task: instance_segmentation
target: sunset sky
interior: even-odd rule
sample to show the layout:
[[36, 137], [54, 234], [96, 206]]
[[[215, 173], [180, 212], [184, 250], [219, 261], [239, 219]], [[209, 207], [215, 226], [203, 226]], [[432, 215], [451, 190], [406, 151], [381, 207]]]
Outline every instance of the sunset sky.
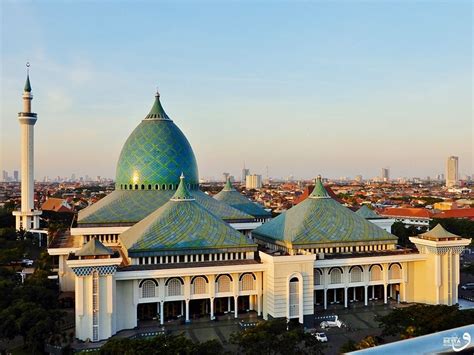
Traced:
[[239, 177], [244, 162], [251, 172], [265, 174], [266, 165], [272, 177], [310, 178], [318, 174], [330, 177], [362, 175], [367, 178], [379, 175], [382, 167], [390, 167], [392, 177], [431, 176], [444, 172], [446, 159], [451, 155], [459, 155], [461, 175], [473, 173], [473, 142], [472, 1], [366, 1], [309, 2], [269, 1], [235, 1], [228, 3], [213, 1], [154, 2], [150, 1], [33, 1], [1, 1], [1, 83], [0, 170], [11, 171], [20, 167], [18, 112], [22, 109], [21, 97], [26, 75], [25, 62], [30, 61], [34, 112], [39, 113], [35, 131], [36, 157], [35, 178], [77, 175], [114, 177], [116, 164], [122, 145], [153, 104], [155, 89], [159, 88], [164, 109], [190, 140], [198, 161], [200, 177], [218, 179], [225, 170]]

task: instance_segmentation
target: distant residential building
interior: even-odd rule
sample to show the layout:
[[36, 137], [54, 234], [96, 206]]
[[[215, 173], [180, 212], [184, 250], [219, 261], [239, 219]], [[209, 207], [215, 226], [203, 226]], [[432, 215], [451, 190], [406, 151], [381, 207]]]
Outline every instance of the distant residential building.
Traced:
[[433, 218], [460, 218], [465, 219], [474, 220], [474, 208], [460, 208], [462, 209], [458, 209], [446, 210], [441, 212], [437, 214], [433, 215]]
[[384, 182], [388, 182], [390, 179], [390, 173], [389, 168], [382, 168], [381, 175], [381, 180]]
[[72, 208], [68, 203], [66, 200], [57, 198], [49, 198], [41, 205], [41, 210], [45, 211], [62, 212], [72, 212]]
[[391, 228], [396, 219], [393, 218], [389, 218], [378, 215], [375, 211], [371, 210], [367, 205], [363, 205], [362, 207], [358, 209], [355, 213], [361, 217], [362, 217], [390, 233], [391, 233]]
[[390, 218], [394, 218], [396, 222], [401, 222], [407, 225], [411, 225], [419, 227], [429, 227], [429, 222], [432, 217], [432, 215], [430, 211], [424, 208], [387, 208], [380, 213], [381, 216]]
[[459, 170], [458, 172], [459, 166], [458, 167], [459, 162], [459, 158], [456, 156], [451, 156], [447, 159], [446, 172], [446, 186], [448, 187], [452, 187], [458, 185], [459, 177]]
[[262, 176], [256, 174], [246, 175], [246, 189], [258, 189], [262, 188]]

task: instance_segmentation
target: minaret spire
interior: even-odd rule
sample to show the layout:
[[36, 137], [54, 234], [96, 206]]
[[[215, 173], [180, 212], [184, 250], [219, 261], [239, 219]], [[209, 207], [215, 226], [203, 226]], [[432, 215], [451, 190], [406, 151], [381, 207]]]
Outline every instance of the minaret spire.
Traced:
[[29, 75], [29, 70], [30, 64], [27, 62], [27, 77], [22, 97], [23, 99], [23, 112], [18, 113], [21, 131], [21, 207], [20, 211], [14, 211], [13, 214], [16, 218], [16, 229], [22, 229], [27, 230], [39, 228], [39, 216], [42, 212], [35, 210], [34, 201], [34, 126], [37, 120], [37, 114], [32, 112], [31, 107], [31, 103], [33, 96], [31, 93], [31, 85]]

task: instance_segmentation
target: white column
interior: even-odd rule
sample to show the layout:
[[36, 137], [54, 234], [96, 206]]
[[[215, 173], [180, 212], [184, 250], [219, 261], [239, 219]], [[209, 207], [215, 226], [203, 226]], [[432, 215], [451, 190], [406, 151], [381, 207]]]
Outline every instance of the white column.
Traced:
[[160, 304], [160, 325], [163, 325], [164, 323], [164, 301], [161, 301]]
[[356, 301], [356, 287], [353, 287], [353, 301]]
[[186, 299], [185, 302], [185, 322], [188, 323], [189, 323], [190, 319], [189, 318], [189, 301], [190, 303], [189, 299]]
[[337, 298], [336, 295], [337, 297], [336, 289], [333, 289], [334, 301], [335, 304], [337, 302]]
[[375, 285], [372, 285], [372, 299], [375, 299]]
[[388, 285], [386, 284], [383, 285], [384, 291], [384, 303], [387, 304], [387, 289]]
[[210, 320], [214, 320], [215, 316], [214, 318], [214, 299], [212, 296], [210, 299]]
[[238, 318], [238, 296], [234, 296], [234, 317], [237, 318]]
[[367, 306], [368, 304], [368, 285], [364, 285], [364, 305]]
[[347, 297], [348, 299], [348, 288], [346, 287], [344, 287], [344, 307], [347, 308], [348, 306]]

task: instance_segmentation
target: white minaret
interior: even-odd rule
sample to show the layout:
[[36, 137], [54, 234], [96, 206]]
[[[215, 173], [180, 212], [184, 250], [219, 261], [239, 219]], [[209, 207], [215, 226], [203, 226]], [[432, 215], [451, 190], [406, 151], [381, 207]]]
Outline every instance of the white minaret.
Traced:
[[31, 88], [28, 71], [23, 94], [23, 112], [18, 113], [18, 117], [20, 122], [21, 132], [21, 207], [20, 211], [14, 211], [13, 214], [16, 218], [16, 230], [22, 229], [27, 230], [39, 228], [39, 217], [42, 212], [34, 209], [34, 127], [38, 114], [31, 112], [31, 102], [33, 98], [31, 92]]

